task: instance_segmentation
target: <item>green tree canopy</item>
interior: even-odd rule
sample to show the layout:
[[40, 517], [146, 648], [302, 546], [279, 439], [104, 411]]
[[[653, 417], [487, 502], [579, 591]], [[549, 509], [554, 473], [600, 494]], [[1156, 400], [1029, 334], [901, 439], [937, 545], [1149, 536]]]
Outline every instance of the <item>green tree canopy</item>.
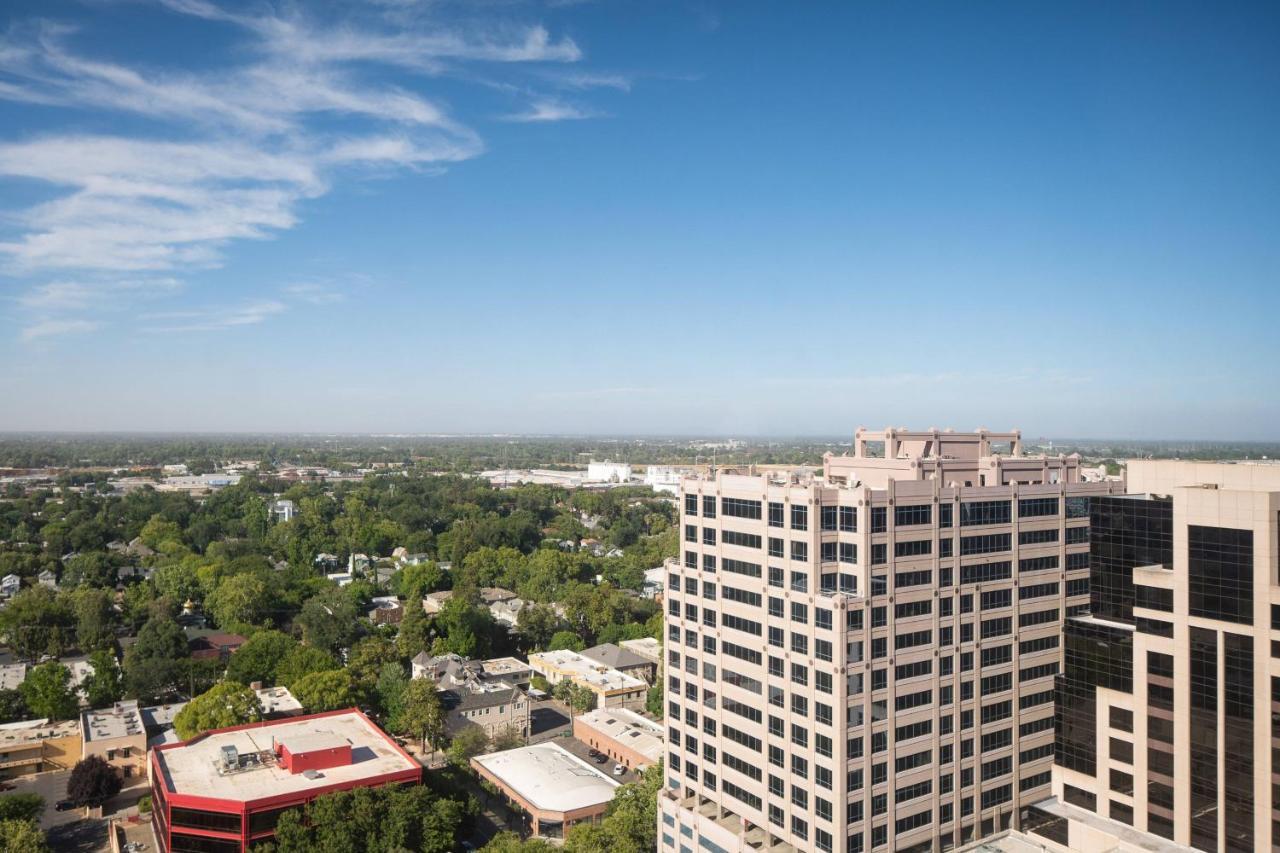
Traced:
[[178, 713], [174, 719], [174, 728], [180, 739], [187, 740], [207, 731], [263, 720], [263, 710], [257, 695], [244, 685], [229, 680], [215, 685], [207, 691], [188, 702]]
[[339, 666], [337, 660], [327, 652], [313, 647], [298, 645], [288, 652], [280, 662], [276, 672], [276, 683], [291, 689], [302, 678], [312, 673], [334, 670]]
[[71, 672], [67, 667], [56, 661], [50, 661], [32, 668], [27, 674], [19, 689], [27, 706], [36, 717], [47, 718], [54, 721], [72, 719], [78, 714], [78, 702], [75, 694], [70, 686]]
[[315, 672], [304, 676], [291, 687], [291, 691], [300, 704], [310, 712], [314, 713], [351, 707], [359, 703], [359, 694], [348, 671], [339, 669], [323, 672]]
[[89, 656], [88, 661], [93, 668], [93, 672], [86, 675], [82, 682], [81, 687], [87, 702], [91, 708], [102, 708], [119, 701], [123, 696], [124, 692], [122, 674], [114, 653], [104, 650], [95, 652]]
[[[260, 682], [270, 687], [276, 683], [278, 672], [283, 663], [298, 646], [294, 639], [276, 630], [261, 630], [252, 634], [231, 656], [227, 671], [227, 679], [244, 684]], [[320, 669], [331, 668], [327, 664]]]

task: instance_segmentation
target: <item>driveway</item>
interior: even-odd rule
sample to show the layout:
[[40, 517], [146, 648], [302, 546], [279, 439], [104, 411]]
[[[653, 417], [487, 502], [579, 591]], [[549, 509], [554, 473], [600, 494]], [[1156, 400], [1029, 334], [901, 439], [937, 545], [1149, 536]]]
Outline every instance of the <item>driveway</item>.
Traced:
[[570, 709], [556, 699], [548, 698], [534, 703], [531, 713], [529, 744], [538, 743], [553, 738], [561, 736], [563, 732], [572, 730]]

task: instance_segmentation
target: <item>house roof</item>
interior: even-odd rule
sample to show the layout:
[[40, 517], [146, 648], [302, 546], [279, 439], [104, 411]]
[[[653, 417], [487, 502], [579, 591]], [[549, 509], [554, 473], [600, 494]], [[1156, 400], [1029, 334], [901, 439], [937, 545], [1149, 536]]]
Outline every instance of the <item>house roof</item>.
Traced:
[[612, 668], [620, 670], [643, 666], [652, 666], [652, 662], [626, 649], [612, 643], [605, 643], [587, 649], [580, 653], [585, 657]]
[[568, 812], [600, 805], [612, 800], [619, 783], [554, 743], [542, 743], [473, 758], [472, 763], [486, 770], [512, 791], [536, 808], [549, 811]]

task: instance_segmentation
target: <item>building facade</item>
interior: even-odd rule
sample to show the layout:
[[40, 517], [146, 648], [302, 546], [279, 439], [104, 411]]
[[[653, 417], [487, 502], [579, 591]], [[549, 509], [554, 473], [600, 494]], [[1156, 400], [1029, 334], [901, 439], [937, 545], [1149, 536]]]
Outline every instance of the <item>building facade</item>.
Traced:
[[322, 794], [392, 784], [420, 784], [423, 767], [359, 711], [350, 709], [282, 720], [255, 723], [207, 732], [189, 741], [158, 746], [151, 751], [149, 762], [155, 836], [161, 853], [241, 853], [272, 837], [281, 812], [304, 805]]
[[1066, 621], [1064, 673], [1060, 679], [1054, 793], [1060, 801], [1195, 849], [1233, 852], [1274, 849], [1280, 841], [1280, 819], [1271, 774], [1280, 771], [1274, 749], [1280, 747], [1280, 715], [1272, 711], [1280, 697], [1280, 533], [1280, 465], [1141, 461], [1128, 463], [1128, 495], [1094, 499], [1092, 507], [1093, 551], [1091, 613]]
[[1123, 483], [1081, 483], [1076, 456], [1024, 456], [1019, 433], [857, 431], [853, 455], [827, 455], [821, 473], [729, 469], [681, 481], [682, 556], [668, 563], [665, 687], [668, 784], [659, 800], [659, 849], [868, 851], [945, 851], [1019, 823], [1019, 806], [1049, 797], [1054, 748], [1054, 678], [1060, 670], [1062, 618], [1088, 609], [1089, 498], [1123, 490]]

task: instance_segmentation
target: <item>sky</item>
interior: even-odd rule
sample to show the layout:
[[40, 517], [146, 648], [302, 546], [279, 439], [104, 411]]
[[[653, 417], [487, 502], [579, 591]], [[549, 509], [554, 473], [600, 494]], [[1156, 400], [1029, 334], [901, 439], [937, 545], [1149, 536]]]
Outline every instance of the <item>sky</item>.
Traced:
[[221, 0], [7, 0], [0, 9], [0, 430], [288, 431], [828, 435], [881, 426], [1022, 429], [1028, 436], [1280, 440], [1280, 5], [1272, 3], [791, 3], [636, 0], [350, 0], [338, 4]]

